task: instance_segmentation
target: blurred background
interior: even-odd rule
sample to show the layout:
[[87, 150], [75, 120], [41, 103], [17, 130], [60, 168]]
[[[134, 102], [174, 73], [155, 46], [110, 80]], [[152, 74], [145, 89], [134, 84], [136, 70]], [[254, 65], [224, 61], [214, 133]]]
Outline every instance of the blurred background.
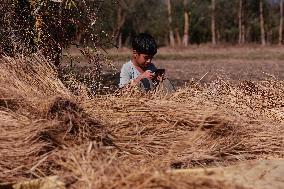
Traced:
[[106, 19], [109, 20], [105, 22], [105, 30], [112, 33], [116, 36], [116, 43], [118, 47], [129, 46], [132, 37], [139, 32], [148, 32], [155, 36], [158, 42], [159, 46], [174, 46], [178, 47], [187, 46], [190, 44], [201, 44], [205, 43], [220, 44], [248, 44], [253, 43], [265, 45], [266, 44], [275, 44], [282, 43], [283, 23], [283, 0], [189, 0], [120, 0], [114, 8], [106, 8], [115, 6], [110, 2], [105, 0]]
[[[130, 59], [131, 39], [140, 32], [147, 32], [154, 36], [159, 46], [158, 52], [153, 61], [157, 66], [167, 69], [167, 74], [177, 85], [181, 86], [193, 80], [198, 80], [205, 82], [212, 80], [214, 73], [222, 74], [235, 81], [240, 80], [260, 80], [266, 77], [284, 78], [282, 63], [284, 59], [283, 46], [283, 0], [150, 0], [2, 0], [0, 4], [0, 55], [11, 56], [23, 55], [28, 57], [34, 53], [41, 53], [58, 68], [64, 68], [63, 74], [76, 72], [84, 75], [84, 79], [80, 75], [79, 80], [83, 81], [87, 80], [93, 83], [98, 80], [104, 83], [111, 80], [114, 86], [117, 82], [121, 65]], [[66, 72], [66, 65], [69, 66]]]
[[[15, 43], [17, 38], [27, 38], [22, 42], [29, 43], [36, 43], [43, 40], [45, 34], [49, 29], [49, 36], [57, 42], [63, 39], [75, 42], [79, 45], [97, 46], [99, 41], [108, 47], [129, 47], [131, 40], [135, 34], [142, 32], [147, 32], [153, 35], [157, 40], [160, 47], [166, 46], [175, 47], [187, 47], [188, 45], [211, 44], [228, 44], [232, 45], [241, 44], [282, 44], [283, 24], [283, 0], [169, 0], [86, 0], [82, 1], [76, 0], [1, 0], [1, 6], [0, 33], [2, 50], [5, 42]], [[106, 37], [109, 43], [104, 41]], [[93, 43], [95, 38], [97, 43]], [[61, 31], [65, 33], [58, 33]]]

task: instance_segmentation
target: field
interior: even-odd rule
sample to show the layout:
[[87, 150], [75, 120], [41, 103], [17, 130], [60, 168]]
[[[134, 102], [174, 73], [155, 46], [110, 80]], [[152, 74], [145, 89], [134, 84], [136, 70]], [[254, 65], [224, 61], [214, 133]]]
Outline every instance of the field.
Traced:
[[[284, 55], [282, 47], [215, 47], [204, 46], [175, 50], [162, 48], [154, 61], [157, 66], [166, 68], [168, 77], [175, 83], [178, 89], [175, 93], [168, 95], [158, 93], [142, 94], [136, 90], [117, 91], [111, 94], [90, 96], [86, 87], [74, 80], [70, 81], [77, 86], [74, 94], [58, 79], [58, 74], [40, 55], [30, 58], [20, 57], [16, 59], [5, 57], [1, 58], [0, 70], [1, 74], [0, 149], [0, 187], [24, 188], [28, 186], [38, 188], [49, 185], [55, 188], [152, 188], [167, 189], [171, 188], [208, 189], [214, 188], [223, 189], [247, 189], [251, 188], [264, 189], [284, 188], [283, 176], [284, 172], [284, 98], [283, 65]], [[119, 50], [110, 49], [108, 54], [117, 70], [104, 66], [104, 73], [117, 73], [123, 63], [129, 59], [129, 49]], [[79, 64], [88, 65], [74, 50], [71, 54], [80, 60]], [[33, 182], [29, 180], [41, 178]]]
[[[246, 47], [221, 47], [211, 48], [210, 46], [200, 47], [195, 46], [188, 49], [173, 49], [161, 48], [153, 61], [157, 66], [157, 67], [166, 68], [168, 77], [180, 86], [193, 79], [199, 81], [202, 77], [202, 82], [209, 82], [212, 80], [212, 76], [221, 73], [227, 75], [228, 79], [235, 81], [248, 80], [254, 80], [252, 81], [262, 80], [273, 77], [280, 79], [284, 79], [284, 67], [283, 63], [284, 59], [284, 55], [283, 48], [279, 47], [270, 47], [262, 48], [258, 46]], [[119, 70], [120, 66], [129, 59], [130, 49], [118, 50], [115, 49], [109, 52], [111, 58], [114, 59], [114, 63]]]

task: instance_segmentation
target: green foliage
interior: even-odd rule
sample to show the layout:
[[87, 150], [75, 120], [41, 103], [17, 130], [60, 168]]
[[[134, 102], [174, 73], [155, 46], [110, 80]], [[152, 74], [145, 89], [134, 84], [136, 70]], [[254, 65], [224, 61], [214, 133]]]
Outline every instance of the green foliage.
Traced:
[[99, 25], [103, 23], [99, 14], [102, 1], [100, 0], [86, 0], [84, 1], [78, 0], [11, 0], [6, 4], [2, 4], [1, 8], [4, 10], [3, 15], [10, 15], [9, 17], [1, 20], [0, 25], [8, 25], [8, 28], [0, 30], [0, 37], [5, 35], [10, 40], [6, 40], [5, 45], [1, 45], [3, 52], [13, 52], [8, 54], [20, 53], [29, 54], [40, 50], [46, 57], [58, 65], [62, 49], [67, 47], [73, 43], [79, 43], [84, 46], [90, 46], [97, 47], [103, 44], [104, 39], [109, 38], [101, 32], [102, 27]]
[[[122, 41], [125, 46], [130, 46], [130, 42], [133, 36], [140, 32], [149, 32], [156, 38], [159, 46], [164, 46], [168, 44], [168, 33], [167, 0], [149, 0], [145, 1], [137, 0], [86, 0], [84, 1], [78, 0], [3, 0], [11, 3], [0, 7], [1, 14], [0, 25], [5, 27], [0, 27], [0, 49], [8, 54], [12, 54], [16, 51], [17, 52], [31, 53], [43, 49], [47, 57], [54, 59], [59, 59], [50, 54], [57, 54], [63, 49], [74, 43], [83, 46], [91, 46], [95, 48], [99, 46], [108, 47], [113, 47], [112, 37], [116, 37], [118, 31], [122, 34]], [[188, 9], [190, 16], [189, 40], [191, 44], [207, 43], [211, 41], [211, 0], [189, 0]], [[216, 27], [217, 39], [219, 43], [229, 43], [234, 44], [238, 42], [238, 35], [239, 31], [238, 24], [238, 0], [216, 0]], [[243, 23], [245, 27], [245, 39], [247, 43], [258, 43], [260, 39], [259, 8], [259, 1], [253, 0], [243, 0]], [[273, 43], [277, 43], [278, 38], [279, 16], [279, 0], [264, 0], [264, 19], [266, 35], [267, 40]], [[184, 30], [184, 9], [183, 0], [172, 0], [173, 29], [182, 37]], [[124, 16], [122, 27], [118, 28], [119, 16]], [[121, 10], [120, 15], [118, 10]]]
[[[168, 35], [167, 0], [149, 0], [145, 1], [137, 0], [121, 0], [112, 11], [108, 18], [107, 24], [109, 24], [105, 31], [112, 33], [115, 29], [117, 18], [117, 11], [119, 6], [123, 6], [123, 10], [126, 15], [126, 20], [122, 28], [122, 40], [125, 46], [129, 46], [132, 36], [140, 32], [149, 32], [156, 38], [160, 46], [167, 45]], [[216, 29], [218, 41], [220, 43], [227, 43], [236, 44], [238, 41], [238, 35], [239, 31], [238, 24], [238, 18], [239, 0], [216, 0]], [[188, 0], [189, 4], [187, 8], [190, 14], [190, 29], [189, 27], [190, 43], [193, 44], [206, 43], [211, 41], [211, 0]], [[243, 0], [243, 23], [245, 27], [245, 37], [247, 43], [258, 43], [260, 39], [259, 8], [259, 1], [253, 0]], [[279, 22], [279, 0], [264, 0], [264, 20], [267, 39], [273, 43], [277, 43]], [[172, 0], [173, 29], [178, 31], [181, 36], [183, 35], [184, 19], [183, 13], [184, 9], [183, 4], [183, 0]], [[108, 12], [109, 8], [106, 6], [105, 11]], [[123, 4], [127, 4], [126, 8]]]
[[[167, 19], [165, 15], [166, 14], [165, 10], [163, 6], [160, 6], [160, 2], [156, 0], [148, 0], [147, 2], [143, 1], [136, 0], [135, 4], [134, 5], [135, 10], [132, 10], [128, 17], [127, 17], [125, 25], [127, 25], [130, 27], [126, 27], [123, 31], [124, 37], [128, 34], [133, 35], [142, 32], [148, 32], [152, 34], [156, 38], [158, 42], [163, 43], [163, 41], [165, 30], [163, 29], [167, 28]], [[139, 11], [136, 10], [138, 9]]]
[[200, 4], [198, 0], [193, 0], [195, 1], [191, 1], [189, 10], [191, 14], [190, 15], [190, 42], [193, 43], [197, 43], [197, 44], [206, 42], [210, 40], [211, 39], [210, 24], [210, 20], [211, 22], [209, 7], [210, 9], [210, 1], [203, 1], [205, 2], [201, 3]]

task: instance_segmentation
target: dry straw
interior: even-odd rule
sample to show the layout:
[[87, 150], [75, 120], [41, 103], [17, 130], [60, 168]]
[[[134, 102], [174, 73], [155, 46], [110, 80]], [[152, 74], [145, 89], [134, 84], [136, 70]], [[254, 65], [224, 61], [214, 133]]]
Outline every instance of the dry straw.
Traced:
[[54, 68], [47, 63], [39, 54], [32, 57], [20, 57], [16, 59], [5, 57], [1, 60], [0, 70], [1, 74], [0, 83], [1, 83], [0, 98], [1, 105], [0, 118], [1, 116], [0, 151], [1, 155], [0, 160], [0, 182], [14, 181], [24, 177], [27, 178], [32, 177], [45, 176], [52, 173], [51, 168], [57, 166], [55, 162], [50, 162], [53, 152], [62, 148], [82, 143], [91, 140], [100, 141], [106, 144], [111, 143], [107, 131], [105, 131], [98, 120], [90, 116], [75, 102], [77, 98], [73, 97], [69, 91], [64, 86], [58, 78]]
[[1, 101], [0, 154], [6, 154], [0, 157], [0, 182], [15, 181], [24, 178], [39, 177], [57, 174], [70, 188], [237, 188], [237, 186], [215, 180], [170, 174], [169, 170], [174, 169], [198, 167], [226, 166], [255, 159], [284, 158], [284, 135], [282, 111], [283, 87], [283, 81], [271, 80], [260, 82], [245, 81], [234, 85], [228, 80], [218, 78], [209, 85], [205, 86], [197, 83], [181, 89], [171, 95], [143, 94], [135, 92], [98, 96], [91, 99], [83, 95], [79, 97], [73, 96], [63, 85], [57, 77], [56, 73], [40, 56], [32, 59], [13, 59], [5, 58], [1, 60]]

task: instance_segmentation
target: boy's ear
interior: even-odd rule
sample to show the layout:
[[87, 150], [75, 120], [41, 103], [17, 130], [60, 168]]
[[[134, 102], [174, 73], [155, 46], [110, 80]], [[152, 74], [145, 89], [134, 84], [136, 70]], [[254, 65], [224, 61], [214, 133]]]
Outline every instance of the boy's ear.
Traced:
[[138, 54], [139, 55], [137, 51], [135, 50], [132, 51], [134, 57], [137, 58]]

